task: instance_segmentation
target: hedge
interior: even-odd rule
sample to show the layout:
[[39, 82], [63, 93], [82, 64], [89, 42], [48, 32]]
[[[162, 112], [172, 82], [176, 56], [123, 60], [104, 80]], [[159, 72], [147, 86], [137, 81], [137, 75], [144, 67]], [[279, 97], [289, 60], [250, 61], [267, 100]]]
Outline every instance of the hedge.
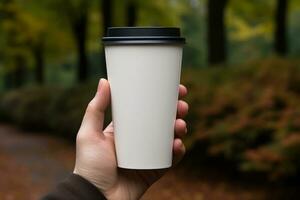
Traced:
[[[190, 133], [185, 142], [189, 151], [193, 152], [199, 142], [206, 144], [202, 154], [210, 158], [219, 157], [235, 164], [240, 171], [253, 171], [262, 172], [274, 178], [294, 175], [300, 172], [300, 66], [300, 62], [276, 58], [266, 60], [250, 63], [240, 66], [235, 66], [223, 68], [186, 69], [183, 74], [182, 82], [189, 88], [189, 94], [186, 100], [190, 103], [190, 112], [187, 118]], [[97, 83], [93, 82], [68, 89], [41, 87], [29, 88], [10, 92], [1, 97], [0, 106], [1, 116], [14, 122], [25, 128], [45, 128], [64, 137], [74, 138], [83, 116], [86, 106], [95, 93]], [[194, 160], [199, 159], [199, 155], [191, 155]]]
[[57, 133], [63, 135], [68, 138], [74, 138], [79, 128], [88, 102], [92, 99], [97, 87], [97, 83], [89, 83], [91, 84], [80, 85], [66, 90], [59, 95], [52, 104], [50, 108], [49, 124], [52, 129]]
[[49, 128], [49, 122], [48, 124], [49, 116], [49, 111], [50, 105], [54, 102], [56, 92], [59, 92], [59, 90], [54, 88], [32, 87], [31, 88], [27, 88], [20, 90], [16, 90], [8, 93], [1, 98], [0, 107], [2, 117], [6, 120], [15, 122], [17, 124], [26, 129], [40, 130], [41, 129]]
[[191, 105], [192, 127], [192, 136], [186, 141], [191, 150], [196, 140], [208, 145], [205, 152], [208, 157], [222, 157], [226, 160], [237, 164], [238, 169], [242, 171], [253, 171], [266, 173], [270, 178], [276, 178], [298, 174], [300, 170], [300, 75], [300, 61], [289, 61], [277, 58], [274, 58], [263, 61], [250, 63], [244, 66], [234, 67], [227, 69], [219, 69], [192, 71], [186, 73], [184, 79], [190, 86], [190, 96], [187, 98]]

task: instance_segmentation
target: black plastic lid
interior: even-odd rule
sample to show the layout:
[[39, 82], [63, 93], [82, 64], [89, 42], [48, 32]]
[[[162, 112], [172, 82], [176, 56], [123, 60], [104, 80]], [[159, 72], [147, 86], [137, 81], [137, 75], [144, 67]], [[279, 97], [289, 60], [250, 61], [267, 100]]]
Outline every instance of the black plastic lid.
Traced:
[[133, 44], [184, 44], [185, 42], [185, 38], [181, 37], [180, 30], [179, 28], [171, 27], [111, 27], [109, 28], [108, 28], [106, 37], [103, 37], [102, 40], [105, 45], [112, 45]]

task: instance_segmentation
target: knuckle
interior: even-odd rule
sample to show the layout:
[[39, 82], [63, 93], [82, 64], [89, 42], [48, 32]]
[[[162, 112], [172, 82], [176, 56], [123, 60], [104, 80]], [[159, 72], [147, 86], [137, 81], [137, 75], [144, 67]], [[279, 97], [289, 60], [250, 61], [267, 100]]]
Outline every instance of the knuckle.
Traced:
[[186, 124], [186, 122], [182, 119], [177, 119], [176, 122], [180, 124], [181, 126], [181, 124], [185, 126]]
[[90, 141], [91, 140], [89, 136], [83, 132], [79, 132], [77, 135], [76, 139], [76, 143], [79, 145], [83, 144], [87, 144], [89, 140]]
[[79, 144], [83, 142], [84, 140], [84, 136], [83, 138], [82, 134], [78, 133], [76, 139], [76, 143]]
[[189, 106], [187, 102], [181, 100], [181, 104], [185, 107], [186, 107], [187, 110]]
[[183, 102], [186, 104], [187, 112], [189, 109], [189, 104], [187, 102]]
[[84, 133], [86, 133], [85, 129], [83, 125], [82, 124], [77, 134], [76, 139], [76, 143], [84, 143], [82, 142], [86, 141], [87, 137], [86, 139], [86, 134]]
[[86, 112], [89, 113], [91, 112], [92, 113], [96, 111], [97, 111], [96, 106], [94, 99], [91, 101], [90, 101], [87, 107]]

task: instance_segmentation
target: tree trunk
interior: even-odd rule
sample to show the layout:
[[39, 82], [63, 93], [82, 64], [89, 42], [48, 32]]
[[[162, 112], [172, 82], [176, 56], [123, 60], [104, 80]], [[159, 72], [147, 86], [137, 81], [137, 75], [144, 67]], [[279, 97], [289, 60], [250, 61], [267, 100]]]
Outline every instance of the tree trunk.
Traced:
[[78, 64], [77, 79], [79, 82], [83, 82], [87, 80], [88, 76], [88, 61], [86, 51], [86, 45], [85, 47], [87, 32], [87, 13], [83, 13], [79, 18], [79, 19], [73, 22], [73, 33], [76, 41], [78, 58]]
[[112, 0], [102, 0], [102, 15], [103, 31], [103, 36], [107, 35], [106, 34], [107, 28], [111, 26], [112, 26]]
[[7, 71], [6, 73], [5, 71], [4, 80], [4, 88], [8, 90], [13, 88], [14, 83], [13, 82], [13, 73], [11, 71]]
[[[113, 0], [102, 0], [101, 10], [102, 16], [102, 22], [103, 32], [103, 36], [106, 36], [107, 31], [108, 27], [111, 27], [112, 25], [112, 8]], [[100, 59], [101, 57], [101, 62], [102, 72], [104, 77], [107, 77], [107, 72], [105, 58], [105, 54], [103, 50], [102, 49]]]
[[40, 84], [40, 85], [44, 84], [44, 68], [45, 63], [44, 58], [44, 41], [42, 40], [38, 42], [38, 44], [33, 47], [33, 54], [35, 62], [35, 78], [36, 82]]
[[128, 2], [127, 9], [127, 26], [131, 27], [136, 25], [137, 17], [137, 8], [136, 3], [132, 0], [131, 0]]
[[208, 61], [210, 65], [222, 64], [222, 63], [226, 62], [226, 29], [224, 21], [224, 18], [225, 10], [228, 0], [209, 0], [208, 3]]
[[25, 77], [25, 71], [26, 65], [24, 57], [20, 55], [18, 55], [17, 57], [16, 55], [15, 61], [14, 78], [14, 86], [17, 88], [21, 87], [24, 83]]
[[277, 0], [277, 6], [275, 16], [275, 24], [274, 43], [274, 49], [277, 54], [283, 56], [287, 54], [287, 38], [286, 40], [287, 35], [286, 30], [287, 12], [287, 8], [288, 0]]

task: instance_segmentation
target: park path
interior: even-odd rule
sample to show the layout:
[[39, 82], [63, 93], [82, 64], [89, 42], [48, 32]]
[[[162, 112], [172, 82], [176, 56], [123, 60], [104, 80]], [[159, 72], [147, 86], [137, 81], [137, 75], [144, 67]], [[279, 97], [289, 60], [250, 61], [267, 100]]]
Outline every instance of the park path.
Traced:
[[[10, 125], [0, 124], [0, 200], [36, 200], [46, 193], [69, 174], [72, 170], [75, 159], [75, 146], [59, 138], [50, 136], [49, 134], [25, 132], [18, 129]], [[223, 180], [211, 181], [204, 172], [204, 177], [189, 177], [186, 172], [184, 173], [178, 170], [170, 170], [162, 179], [152, 186], [141, 200], [162, 200], [166, 199], [175, 200], [220, 200], [235, 200], [268, 199], [265, 195], [264, 188], [254, 187], [254, 188], [232, 183]]]
[[21, 199], [28, 200], [38, 199], [43, 194], [44, 194], [53, 187], [54, 187], [57, 182], [65, 178], [71, 171], [75, 156], [75, 147], [65, 141], [54, 138], [41, 133], [22, 132], [16, 128], [6, 125], [0, 124], [0, 178], [0, 199], [7, 200]]

